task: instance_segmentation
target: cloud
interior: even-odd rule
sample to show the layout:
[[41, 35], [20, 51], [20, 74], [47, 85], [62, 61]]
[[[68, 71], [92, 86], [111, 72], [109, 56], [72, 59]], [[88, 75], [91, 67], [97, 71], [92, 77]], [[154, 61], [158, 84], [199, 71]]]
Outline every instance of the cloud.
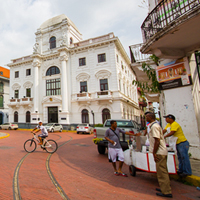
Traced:
[[4, 66], [10, 62], [10, 60], [16, 58], [32, 54], [32, 48], [35, 42], [35, 33], [42, 23], [48, 19], [60, 14], [64, 14], [70, 18], [74, 23], [83, 35], [83, 39], [86, 39], [106, 34], [113, 31], [115, 35], [118, 36], [128, 54], [128, 46], [133, 44], [142, 42], [140, 27], [147, 14], [147, 10], [142, 9], [138, 7], [138, 0], [103, 0], [99, 1], [89, 0], [20, 0], [8, 0], [1, 2], [0, 13], [1, 22], [0, 23], [0, 38], [1, 36], [0, 45], [2, 50], [0, 57], [1, 62], [0, 65]]

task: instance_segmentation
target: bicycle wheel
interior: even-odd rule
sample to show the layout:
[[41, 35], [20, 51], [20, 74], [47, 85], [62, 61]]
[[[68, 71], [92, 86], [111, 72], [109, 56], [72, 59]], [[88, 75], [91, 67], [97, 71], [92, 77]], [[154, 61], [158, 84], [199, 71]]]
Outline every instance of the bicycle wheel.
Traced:
[[47, 142], [45, 142], [44, 146], [46, 151], [49, 153], [53, 153], [56, 152], [56, 151], [58, 147], [57, 143], [53, 140], [49, 139], [51, 140], [47, 140]]
[[27, 140], [24, 144], [24, 147], [25, 151], [30, 153], [35, 151], [36, 147], [37, 147], [36, 142], [32, 139]]

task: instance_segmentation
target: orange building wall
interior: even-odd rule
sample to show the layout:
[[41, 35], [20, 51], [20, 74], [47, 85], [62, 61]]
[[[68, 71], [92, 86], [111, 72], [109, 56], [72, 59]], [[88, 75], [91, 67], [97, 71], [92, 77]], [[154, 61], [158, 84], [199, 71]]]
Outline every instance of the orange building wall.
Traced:
[[1, 73], [0, 74], [0, 76], [6, 77], [4, 78], [10, 78], [10, 70], [0, 66], [0, 72], [2, 72], [3, 72], [3, 75], [1, 75]]

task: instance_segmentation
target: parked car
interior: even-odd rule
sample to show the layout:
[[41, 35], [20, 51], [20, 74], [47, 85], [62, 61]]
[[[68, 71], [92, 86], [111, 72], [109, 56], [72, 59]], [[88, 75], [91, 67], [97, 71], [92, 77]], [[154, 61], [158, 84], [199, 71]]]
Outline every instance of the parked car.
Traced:
[[49, 123], [45, 125], [46, 128], [48, 132], [51, 132], [58, 131], [62, 132], [63, 128], [64, 127], [60, 124], [56, 123]]
[[[106, 131], [111, 125], [110, 123], [112, 119], [107, 119], [109, 120], [106, 120], [103, 126], [104, 127], [95, 127], [94, 132], [94, 139], [98, 139], [98, 142], [94, 143], [97, 144], [97, 149], [100, 155], [101, 154], [105, 154], [105, 152], [108, 147], [108, 141], [103, 137], [105, 137], [105, 133]], [[137, 133], [141, 131], [141, 126], [136, 122], [132, 120], [120, 119], [114, 121], [118, 122], [117, 123], [117, 127], [125, 131], [133, 133]], [[136, 136], [132, 136], [120, 134], [120, 143], [122, 147], [123, 151], [124, 150], [128, 149], [128, 145], [127, 140], [129, 140], [133, 137], [135, 137]], [[139, 136], [142, 137], [144, 136]]]
[[0, 125], [0, 129], [3, 129], [14, 130], [12, 129], [17, 130], [18, 128], [18, 124], [9, 123], [5, 123]]
[[80, 124], [78, 125], [77, 126], [77, 134], [82, 133], [87, 133], [92, 134], [93, 132], [93, 127], [89, 124]]

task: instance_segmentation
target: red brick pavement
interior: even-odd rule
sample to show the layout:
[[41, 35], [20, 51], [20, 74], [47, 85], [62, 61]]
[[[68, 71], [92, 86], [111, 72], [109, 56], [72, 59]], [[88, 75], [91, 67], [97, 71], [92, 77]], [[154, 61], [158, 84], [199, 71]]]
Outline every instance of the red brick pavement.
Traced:
[[[137, 172], [136, 177], [128, 176], [127, 178], [114, 176], [111, 164], [108, 162], [107, 155], [98, 155], [97, 148], [92, 141], [93, 135], [78, 135], [75, 133], [70, 133], [64, 132], [62, 133], [50, 133], [49, 139], [51, 138], [57, 140], [58, 144], [60, 145], [69, 140], [71, 135], [73, 140], [59, 148], [56, 153], [53, 154], [50, 160], [50, 167], [54, 176], [65, 192], [71, 200], [81, 200], [88, 199], [101, 200], [113, 199], [117, 200], [142, 199], [162, 199], [155, 195], [155, 189], [158, 185], [155, 175], [143, 172]], [[46, 166], [46, 159], [49, 154], [38, 148], [35, 152], [28, 155], [22, 164], [19, 173], [19, 178], [20, 192], [23, 200], [32, 200], [54, 199], [58, 200], [62, 199], [55, 187], [52, 183], [47, 173]], [[0, 200], [6, 200], [13, 199], [13, 190], [12, 186], [13, 182], [13, 177], [16, 166], [23, 156], [27, 154], [23, 149], [23, 142], [32, 136], [28, 131], [3, 131], [1, 132], [6, 132], [10, 134], [10, 137], [0, 140], [0, 158], [1, 162], [0, 175]], [[171, 180], [173, 199], [199, 199], [200, 194], [195, 187], [190, 186]], [[122, 170], [129, 175], [128, 166], [124, 165]]]

